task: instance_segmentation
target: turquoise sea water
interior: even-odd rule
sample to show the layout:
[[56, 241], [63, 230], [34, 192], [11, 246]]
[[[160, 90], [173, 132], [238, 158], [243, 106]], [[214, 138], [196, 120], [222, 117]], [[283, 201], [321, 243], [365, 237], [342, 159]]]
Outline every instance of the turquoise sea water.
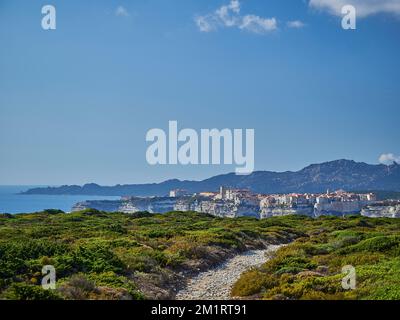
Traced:
[[46, 209], [58, 209], [69, 212], [74, 204], [81, 201], [90, 200], [116, 200], [121, 197], [103, 196], [87, 196], [65, 195], [20, 195], [19, 193], [38, 186], [0, 186], [0, 213], [28, 213], [40, 211]]

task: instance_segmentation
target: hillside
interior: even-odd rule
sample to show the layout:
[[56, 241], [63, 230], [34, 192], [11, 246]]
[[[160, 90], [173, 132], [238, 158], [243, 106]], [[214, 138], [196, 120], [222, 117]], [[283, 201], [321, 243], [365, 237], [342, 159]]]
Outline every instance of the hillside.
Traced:
[[[233, 289], [234, 295], [254, 298], [286, 299], [400, 299], [400, 282], [399, 273], [400, 257], [399, 219], [372, 219], [356, 216], [344, 218], [326, 217], [315, 219], [299, 216], [290, 216], [260, 220], [248, 218], [229, 219], [217, 218], [202, 214], [173, 212], [162, 215], [143, 213], [133, 215], [118, 213], [111, 214], [92, 210], [66, 214], [52, 209], [41, 213], [14, 215], [0, 215], [0, 299], [173, 299], [177, 291], [185, 285], [187, 279], [201, 271], [207, 271], [227, 260], [249, 250], [265, 249], [269, 244], [291, 243], [281, 249], [260, 269], [244, 273]], [[349, 263], [357, 269], [357, 290], [347, 291], [341, 287], [341, 268]], [[42, 276], [41, 272], [43, 265], [54, 265], [56, 272], [58, 288], [54, 291], [44, 291], [40, 285]]]
[[83, 186], [67, 186], [30, 189], [25, 194], [72, 195], [93, 195], [122, 196], [126, 195], [145, 196], [166, 196], [171, 189], [184, 189], [190, 192], [215, 191], [221, 186], [227, 186], [235, 188], [248, 189], [254, 192], [267, 194], [271, 193], [310, 192], [324, 192], [328, 189], [333, 190], [341, 189], [348, 190], [365, 190], [400, 191], [400, 165], [396, 163], [390, 166], [382, 165], [373, 165], [347, 160], [338, 160], [330, 162], [311, 165], [297, 172], [280, 172], [258, 171], [246, 176], [240, 176], [233, 173], [215, 176], [202, 181], [190, 181], [170, 180], [156, 184], [141, 184], [106, 186], [100, 186], [96, 184], [87, 184]]

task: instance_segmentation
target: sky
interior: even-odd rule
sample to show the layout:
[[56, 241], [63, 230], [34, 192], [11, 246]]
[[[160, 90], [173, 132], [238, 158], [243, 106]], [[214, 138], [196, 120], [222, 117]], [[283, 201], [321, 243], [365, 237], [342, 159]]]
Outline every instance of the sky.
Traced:
[[[180, 129], [243, 128], [255, 129], [255, 169], [277, 171], [298, 170], [310, 164], [345, 158], [374, 164], [400, 160], [400, 0], [201, 0], [117, 0], [48, 0], [44, 1], [0, 0], [0, 185], [50, 185], [96, 183], [107, 185], [133, 183], [158, 182], [173, 178], [184, 179], [202, 179], [215, 175], [234, 171], [234, 165], [180, 165], [150, 166], [146, 160], [146, 133], [153, 128], [168, 129], [168, 121], [176, 120]], [[356, 30], [344, 30], [341, 26], [342, 20], [341, 9], [344, 4], [354, 4], [358, 13]], [[42, 30], [42, 6], [48, 4], [56, 8], [56, 30]]]

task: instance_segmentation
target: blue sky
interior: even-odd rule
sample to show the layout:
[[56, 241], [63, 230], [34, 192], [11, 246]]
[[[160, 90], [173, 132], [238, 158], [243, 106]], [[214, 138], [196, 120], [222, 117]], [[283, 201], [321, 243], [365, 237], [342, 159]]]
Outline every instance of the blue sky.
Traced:
[[[91, 1], [45, 1], [0, 0], [0, 184], [80, 184], [93, 181], [102, 184], [156, 182], [171, 178], [202, 179], [212, 175], [234, 171], [234, 166], [149, 166], [146, 161], [146, 132], [153, 127], [167, 129], [169, 120], [177, 120], [180, 128], [255, 128], [255, 170], [297, 170], [309, 164], [344, 158], [376, 164], [381, 154], [392, 153], [395, 158], [400, 154], [400, 58], [400, 0], [384, 0], [377, 5], [371, 0], [353, 0], [360, 13], [356, 30], [343, 30], [337, 10], [343, 0], [241, 0], [239, 12], [227, 10], [232, 22], [216, 11], [231, 4], [230, 0], [212, 1], [179, 0]], [[41, 7], [47, 4], [55, 5], [57, 12], [57, 30], [45, 31], [41, 28]], [[208, 28], [199, 29], [198, 18], [205, 17]], [[245, 16], [252, 17], [251, 24], [244, 25]]]

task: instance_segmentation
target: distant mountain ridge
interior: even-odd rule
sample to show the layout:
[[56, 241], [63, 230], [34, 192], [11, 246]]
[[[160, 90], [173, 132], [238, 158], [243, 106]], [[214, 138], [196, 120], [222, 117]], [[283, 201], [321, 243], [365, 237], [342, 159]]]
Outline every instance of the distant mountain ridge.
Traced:
[[283, 172], [258, 171], [245, 176], [232, 173], [219, 175], [200, 181], [194, 181], [168, 180], [160, 183], [105, 186], [101, 186], [93, 183], [82, 186], [78, 185], [30, 189], [22, 194], [70, 195], [129, 196], [164, 196], [174, 189], [184, 189], [190, 192], [217, 191], [220, 186], [228, 186], [233, 188], [248, 189], [254, 192], [263, 194], [296, 192], [301, 193], [313, 193], [324, 192], [328, 189], [333, 190], [343, 189], [348, 191], [357, 190], [367, 190], [400, 191], [400, 165], [395, 162], [391, 165], [371, 165], [366, 163], [343, 159], [319, 164], [313, 164], [295, 172], [289, 171]]

